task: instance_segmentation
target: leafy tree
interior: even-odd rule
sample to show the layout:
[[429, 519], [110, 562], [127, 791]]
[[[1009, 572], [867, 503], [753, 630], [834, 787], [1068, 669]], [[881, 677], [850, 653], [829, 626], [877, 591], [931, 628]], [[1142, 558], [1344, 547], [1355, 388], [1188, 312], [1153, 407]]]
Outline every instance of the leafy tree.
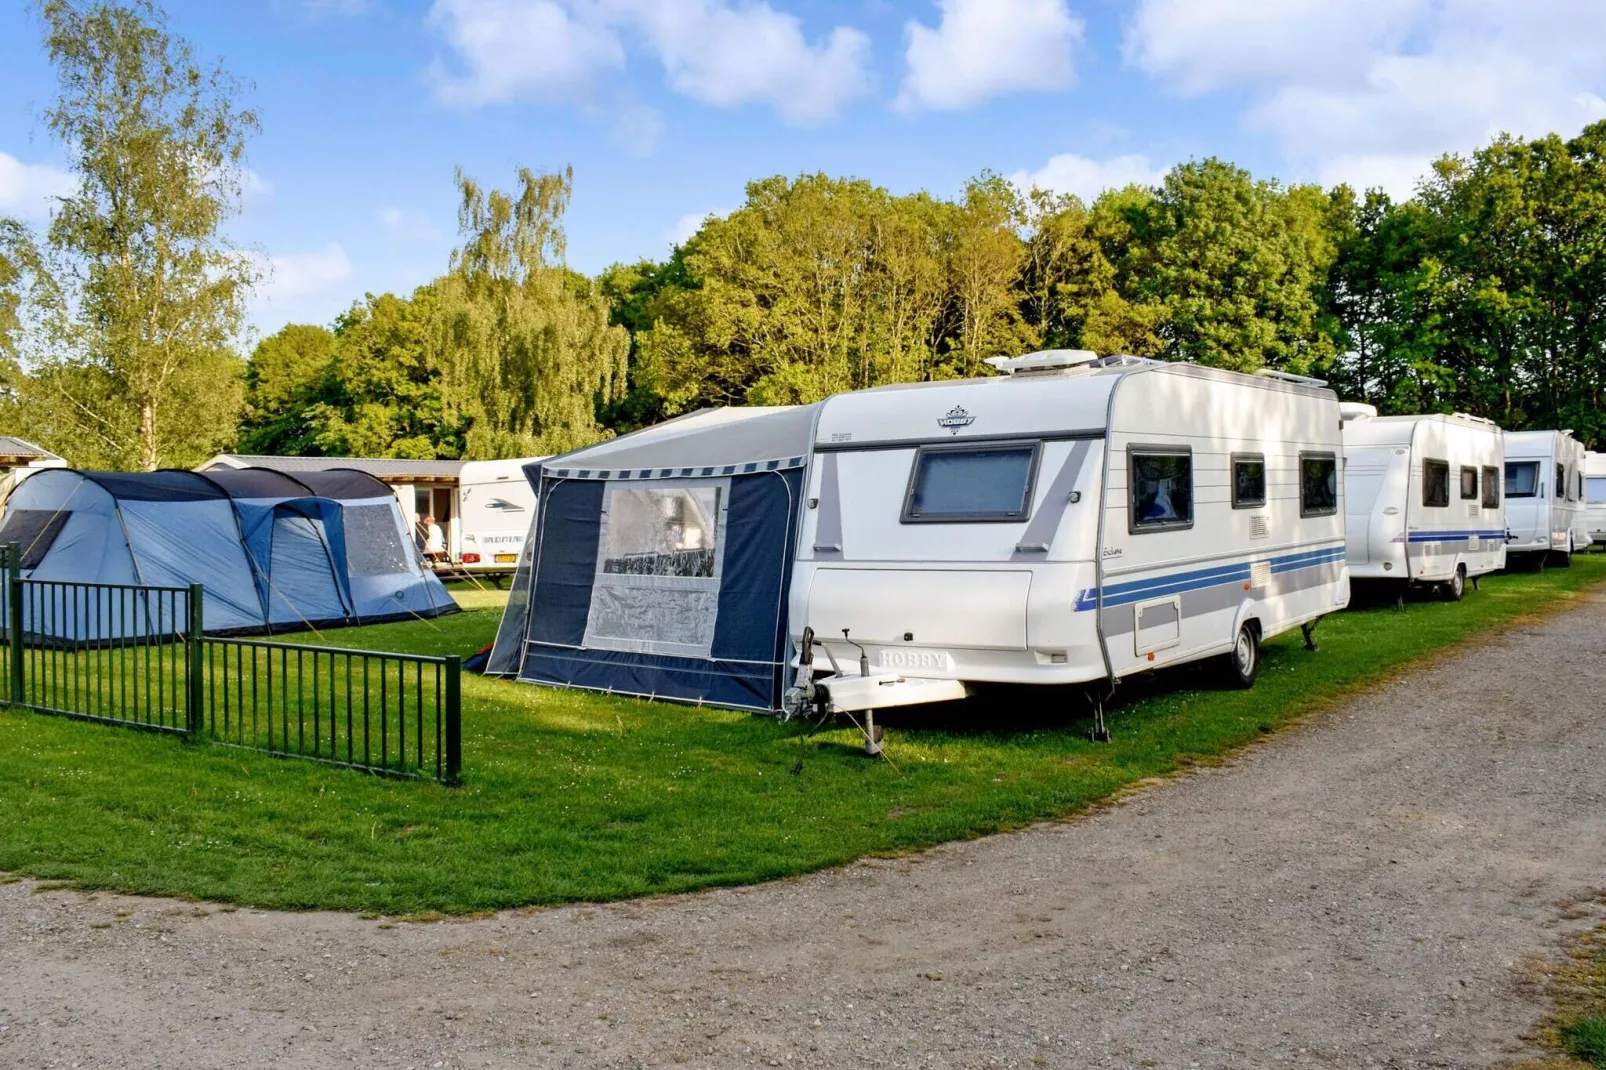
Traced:
[[68, 151], [79, 188], [62, 200], [35, 259], [20, 265], [14, 251], [23, 244], [12, 230], [9, 272], [32, 275], [25, 288], [11, 281], [12, 303], [24, 292], [31, 300], [22, 317], [32, 322], [16, 394], [18, 427], [86, 465], [154, 467], [195, 463], [230, 441], [241, 400], [240, 363], [231, 349], [241, 330], [245, 292], [255, 279], [251, 261], [222, 240], [219, 226], [237, 208], [244, 140], [256, 127], [255, 116], [238, 106], [239, 87], [224, 70], [199, 67], [187, 42], [167, 31], [164, 15], [148, 0], [47, 0], [39, 7], [45, 22], [45, 47], [61, 84], [58, 98], [43, 118]]
[[597, 290], [609, 306], [609, 324], [625, 328], [631, 343], [627, 361], [627, 385], [624, 395], [610, 402], [597, 404], [597, 423], [615, 433], [632, 431], [659, 422], [664, 414], [664, 398], [642, 382], [638, 338], [653, 328], [651, 305], [655, 298], [669, 286], [690, 286], [682, 249], [677, 247], [667, 262], [659, 263], [644, 259], [633, 264], [613, 264], [597, 278]]
[[520, 168], [516, 195], [486, 189], [458, 170], [459, 224], [464, 244], [453, 254], [451, 271], [436, 284], [437, 298], [430, 325], [429, 349], [441, 368], [445, 417], [467, 424], [463, 456], [477, 458], [561, 452], [594, 442], [605, 435], [596, 418], [597, 407], [623, 394], [630, 337], [624, 328], [609, 323], [609, 307], [589, 279], [562, 266], [565, 241], [560, 222], [572, 189], [572, 171], [544, 175]]

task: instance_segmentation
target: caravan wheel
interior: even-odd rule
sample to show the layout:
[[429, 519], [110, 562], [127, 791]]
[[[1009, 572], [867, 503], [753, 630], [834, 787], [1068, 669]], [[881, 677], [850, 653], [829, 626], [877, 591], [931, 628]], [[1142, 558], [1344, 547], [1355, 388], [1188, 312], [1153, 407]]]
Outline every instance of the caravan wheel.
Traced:
[[1258, 632], [1253, 621], [1246, 621], [1241, 626], [1235, 639], [1232, 651], [1225, 657], [1224, 674], [1226, 681], [1230, 686], [1242, 689], [1253, 687], [1259, 663]]
[[1571, 559], [1573, 551], [1573, 540], [1571, 535], [1569, 535], [1568, 544], [1568, 550], [1563, 553], [1552, 554], [1553, 562], [1556, 567], [1567, 568], [1571, 567]]
[[1446, 599], [1452, 601], [1460, 601], [1465, 595], [1466, 573], [1464, 565], [1458, 565], [1450, 580], [1444, 583], [1441, 589]]

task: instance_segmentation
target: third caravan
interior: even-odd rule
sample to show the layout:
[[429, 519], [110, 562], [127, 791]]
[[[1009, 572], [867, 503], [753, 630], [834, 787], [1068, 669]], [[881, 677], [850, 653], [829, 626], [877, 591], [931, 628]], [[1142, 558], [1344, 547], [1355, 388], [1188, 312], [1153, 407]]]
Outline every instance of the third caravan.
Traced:
[[1409, 585], [1431, 585], [1455, 601], [1462, 597], [1468, 580], [1504, 567], [1506, 557], [1506, 519], [1501, 479], [1506, 457], [1502, 429], [1487, 419], [1461, 414], [1412, 415], [1377, 417], [1372, 406], [1345, 403], [1343, 410], [1348, 564], [1353, 579], [1386, 582], [1402, 590]]

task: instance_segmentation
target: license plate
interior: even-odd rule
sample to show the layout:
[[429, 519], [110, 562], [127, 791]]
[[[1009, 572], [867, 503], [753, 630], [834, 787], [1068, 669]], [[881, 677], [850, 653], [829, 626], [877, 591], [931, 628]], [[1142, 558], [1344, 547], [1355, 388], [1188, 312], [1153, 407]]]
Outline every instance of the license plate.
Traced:
[[499, 553], [494, 555], [494, 562], [500, 564], [513, 563], [517, 562], [518, 555], [509, 553]]

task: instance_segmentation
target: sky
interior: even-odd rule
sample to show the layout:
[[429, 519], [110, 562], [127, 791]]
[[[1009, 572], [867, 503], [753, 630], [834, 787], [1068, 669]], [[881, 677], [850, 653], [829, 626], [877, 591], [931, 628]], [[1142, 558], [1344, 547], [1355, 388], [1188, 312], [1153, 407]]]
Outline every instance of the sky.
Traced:
[[[244, 207], [227, 232], [272, 268], [250, 309], [258, 337], [291, 322], [327, 323], [366, 293], [405, 292], [445, 271], [456, 231], [453, 171], [459, 166], [483, 183], [510, 189], [517, 168], [574, 169], [574, 194], [565, 222], [570, 266], [592, 274], [614, 262], [663, 257], [707, 215], [739, 207], [749, 180], [818, 171], [868, 179], [899, 194], [919, 190], [950, 197], [982, 169], [1085, 197], [1131, 182], [1156, 182], [1176, 162], [1216, 155], [1279, 181], [1378, 186], [1404, 198], [1435, 156], [1473, 150], [1497, 133], [1571, 135], [1606, 114], [1606, 0], [689, 0], [167, 0], [171, 28], [244, 81], [263, 129], [249, 144]], [[72, 188], [65, 155], [39, 121], [56, 92], [31, 3], [0, 0], [0, 213], [43, 226], [54, 197]]]

